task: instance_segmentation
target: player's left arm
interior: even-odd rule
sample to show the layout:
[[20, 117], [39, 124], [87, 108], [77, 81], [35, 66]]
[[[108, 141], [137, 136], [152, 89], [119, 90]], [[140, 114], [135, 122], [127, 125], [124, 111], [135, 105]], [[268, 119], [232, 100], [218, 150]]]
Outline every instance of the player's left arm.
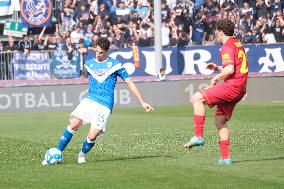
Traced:
[[141, 105], [144, 109], [147, 112], [149, 112], [155, 109], [151, 107], [152, 106], [145, 102], [144, 101], [141, 94], [138, 89], [134, 83], [130, 78], [129, 75], [124, 67], [121, 67], [117, 72], [119, 76], [120, 78], [121, 76], [121, 79], [125, 81], [125, 82], [128, 86], [128, 87], [135, 97], [137, 98]]
[[128, 86], [130, 90], [133, 94], [136, 98], [137, 96], [137, 98], [141, 105], [144, 109], [147, 112], [149, 112], [155, 109], [148, 104], [149, 103], [144, 102], [144, 101], [141, 94], [136, 86], [133, 81], [129, 78], [128, 77], [125, 81], [125, 82]]

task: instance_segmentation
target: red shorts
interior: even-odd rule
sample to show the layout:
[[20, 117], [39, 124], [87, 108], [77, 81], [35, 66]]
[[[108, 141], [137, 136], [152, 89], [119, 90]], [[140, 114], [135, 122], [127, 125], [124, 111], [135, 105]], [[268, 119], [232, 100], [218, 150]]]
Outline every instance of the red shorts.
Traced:
[[215, 115], [225, 115], [228, 121], [231, 118], [235, 105], [242, 99], [246, 92], [242, 89], [237, 88], [231, 85], [226, 83], [222, 83], [211, 87], [200, 90], [201, 93], [205, 101], [208, 105], [211, 108], [215, 106], [216, 105], [217, 106], [216, 110]]

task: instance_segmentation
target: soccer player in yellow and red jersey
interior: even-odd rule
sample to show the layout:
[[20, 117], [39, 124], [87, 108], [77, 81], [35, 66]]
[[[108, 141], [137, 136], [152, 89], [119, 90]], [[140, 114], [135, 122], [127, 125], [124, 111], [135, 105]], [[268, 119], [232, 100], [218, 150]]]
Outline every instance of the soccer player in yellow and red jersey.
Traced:
[[[230, 119], [235, 106], [243, 97], [246, 92], [246, 88], [248, 73], [248, 62], [244, 47], [241, 43], [234, 35], [234, 23], [228, 19], [221, 19], [216, 24], [216, 40], [222, 44], [220, 55], [221, 56], [222, 66], [218, 66], [212, 62], [208, 64], [207, 68], [213, 70], [219, 71], [221, 72], [213, 77], [210, 82], [210, 86], [194, 94], [192, 101], [194, 112], [194, 136], [183, 146], [186, 148], [190, 148], [196, 146], [202, 146], [205, 142], [203, 136], [203, 132], [206, 112], [205, 109], [205, 103], [211, 108], [216, 105], [215, 120], [215, 124], [217, 128], [220, 140], [219, 143], [221, 155], [219, 162], [220, 165], [228, 165], [232, 163], [229, 150], [230, 144], [230, 137], [229, 128], [227, 127], [227, 123]], [[217, 82], [221, 80], [225, 81], [221, 83]]]

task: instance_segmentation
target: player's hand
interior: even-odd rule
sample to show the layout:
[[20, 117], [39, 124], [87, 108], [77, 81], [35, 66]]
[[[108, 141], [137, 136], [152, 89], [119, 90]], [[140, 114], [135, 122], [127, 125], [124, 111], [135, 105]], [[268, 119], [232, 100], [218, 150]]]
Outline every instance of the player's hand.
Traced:
[[150, 107], [152, 106], [147, 103], [143, 102], [142, 105], [142, 106], [146, 112], [149, 112], [154, 110], [154, 108], [152, 107]]
[[211, 63], [208, 64], [206, 68], [212, 70], [217, 70], [218, 68], [219, 67], [215, 64], [211, 62]]
[[218, 80], [216, 79], [214, 78], [216, 77], [213, 77], [210, 82], [210, 87], [214, 86], [215, 85], [216, 85]]

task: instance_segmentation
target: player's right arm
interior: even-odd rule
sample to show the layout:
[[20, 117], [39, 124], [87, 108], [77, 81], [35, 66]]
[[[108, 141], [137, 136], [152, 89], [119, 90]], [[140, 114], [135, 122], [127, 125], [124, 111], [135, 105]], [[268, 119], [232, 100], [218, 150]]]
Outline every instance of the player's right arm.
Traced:
[[216, 85], [216, 83], [220, 80], [224, 80], [231, 76], [234, 72], [234, 65], [230, 64], [227, 65], [223, 67], [224, 66], [218, 66], [212, 62], [207, 65], [207, 69], [213, 70], [220, 71], [220, 73], [213, 77], [210, 82], [210, 86]]
[[216, 85], [216, 83], [220, 80], [224, 80], [230, 77], [234, 72], [234, 66], [233, 64], [229, 64], [224, 67], [222, 67], [221, 72], [213, 77], [210, 82], [210, 86]]
[[222, 66], [218, 66], [212, 62], [208, 64], [206, 68], [211, 70], [220, 71], [221, 72], [223, 68]]

